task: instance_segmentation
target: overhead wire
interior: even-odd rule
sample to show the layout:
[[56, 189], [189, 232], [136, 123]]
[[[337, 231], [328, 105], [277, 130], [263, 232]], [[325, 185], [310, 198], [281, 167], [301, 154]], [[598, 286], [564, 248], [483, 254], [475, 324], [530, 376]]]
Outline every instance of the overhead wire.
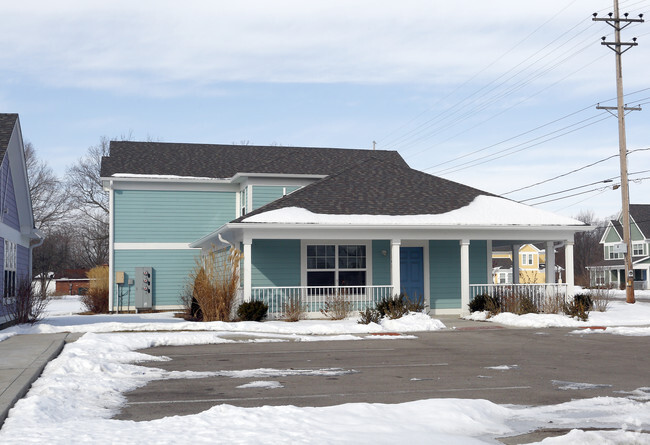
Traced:
[[[419, 134], [427, 128], [421, 128], [435, 122], [437, 118], [443, 115], [448, 119], [451, 111], [454, 114], [453, 110], [463, 104], [467, 102], [473, 97], [480, 93], [506, 76], [531, 59], [535, 57], [553, 43], [563, 37], [577, 27], [581, 25], [583, 21], [580, 22], [557, 38], [510, 69], [500, 76], [472, 93], [450, 107], [439, 113], [431, 119], [420, 124], [413, 129], [407, 132], [403, 135], [385, 142], [380, 142], [386, 146], [395, 144], [398, 142], [409, 138], [412, 133]], [[540, 29], [549, 23], [570, 5], [565, 8], [539, 27], [533, 32], [528, 35], [524, 40], [526, 40]], [[501, 83], [476, 98], [479, 99], [502, 85], [513, 77], [513, 75]], [[517, 44], [496, 60], [499, 60], [516, 48], [520, 44]], [[479, 72], [479, 74], [496, 63], [492, 62], [484, 69]], [[474, 75], [470, 80], [472, 80], [478, 75]], [[580, 31], [579, 35], [587, 29]], [[542, 59], [538, 59], [535, 63]]]

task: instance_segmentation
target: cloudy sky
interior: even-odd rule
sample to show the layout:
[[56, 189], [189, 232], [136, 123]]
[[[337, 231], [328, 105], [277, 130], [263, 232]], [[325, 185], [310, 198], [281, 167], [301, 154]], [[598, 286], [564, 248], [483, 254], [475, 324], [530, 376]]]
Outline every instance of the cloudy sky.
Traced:
[[[602, 36], [613, 39], [613, 29], [605, 23], [591, 21], [594, 11], [604, 16], [614, 8], [611, 0], [550, 0], [539, 2], [515, 0], [436, 2], [424, 0], [340, 0], [138, 1], [24, 0], [0, 5], [0, 112], [19, 112], [24, 136], [59, 174], [103, 136], [174, 142], [271, 144], [360, 148], [395, 149], [415, 168], [528, 203], [542, 203], [539, 207], [567, 215], [590, 209], [599, 217], [607, 217], [620, 209], [620, 190], [613, 190], [619, 174], [617, 120], [595, 105], [616, 105], [614, 52], [599, 43]], [[650, 23], [633, 24], [623, 31], [624, 42], [638, 36], [638, 44], [622, 57], [627, 104], [645, 108], [626, 116], [632, 202], [650, 204], [650, 149], [650, 88]], [[621, 11], [633, 17], [650, 12], [650, 0], [621, 0]], [[539, 182], [544, 184], [509, 193]]]

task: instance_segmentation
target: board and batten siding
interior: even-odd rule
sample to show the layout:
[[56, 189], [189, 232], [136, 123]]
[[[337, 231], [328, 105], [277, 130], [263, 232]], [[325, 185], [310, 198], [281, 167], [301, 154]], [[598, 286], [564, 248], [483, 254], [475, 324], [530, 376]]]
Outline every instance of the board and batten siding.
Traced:
[[288, 194], [300, 188], [299, 186], [262, 186], [257, 185], [251, 186], [252, 192], [252, 201], [253, 206], [252, 211], [271, 202], [281, 198], [286, 194]]
[[0, 209], [0, 217], [3, 223], [16, 230], [20, 230], [20, 226], [13, 182], [8, 155], [5, 157], [0, 168], [0, 202], [2, 205], [2, 209]]
[[[200, 250], [194, 249], [181, 250], [116, 250], [114, 255], [115, 271], [122, 271], [126, 273], [125, 282], [130, 278], [135, 278], [135, 267], [153, 267], [152, 294], [153, 299], [152, 303], [154, 307], [167, 306], [176, 306], [181, 305], [181, 295], [185, 286], [188, 282], [188, 277], [196, 264], [196, 260], [200, 254]], [[135, 289], [131, 285], [131, 305], [134, 305]], [[114, 297], [113, 305], [116, 310], [118, 306], [117, 297]], [[126, 308], [128, 296], [124, 296], [123, 307]], [[122, 293], [128, 290], [126, 285], [121, 288]]]
[[28, 248], [21, 245], [17, 245], [16, 254], [16, 289], [17, 289], [21, 279], [29, 279], [31, 276], [31, 272], [29, 268], [30, 264], [29, 257], [30, 252]]
[[251, 275], [252, 287], [291, 286], [300, 286], [301, 261], [300, 240], [274, 240], [256, 239], [252, 241], [251, 252], [251, 260], [252, 264]]
[[160, 243], [191, 242], [215, 230], [224, 224], [236, 218], [236, 192], [190, 191], [114, 190], [114, 243]]

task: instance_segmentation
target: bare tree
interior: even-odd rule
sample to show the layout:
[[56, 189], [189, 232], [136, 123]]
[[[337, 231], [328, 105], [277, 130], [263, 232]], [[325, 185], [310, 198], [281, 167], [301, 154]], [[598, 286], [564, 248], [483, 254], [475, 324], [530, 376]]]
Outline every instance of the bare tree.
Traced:
[[68, 216], [71, 210], [71, 205], [68, 192], [66, 186], [54, 173], [44, 160], [38, 158], [34, 147], [29, 141], [25, 145], [25, 157], [34, 217], [35, 228], [47, 230], [63, 220]]
[[602, 247], [600, 241], [605, 230], [607, 221], [597, 219], [592, 211], [581, 211], [575, 218], [587, 224], [596, 227], [588, 232], [579, 232], [575, 234], [574, 243], [574, 256], [575, 276], [576, 284], [588, 287], [590, 282], [588, 266], [592, 266], [603, 259]]
[[46, 298], [48, 287], [54, 277], [62, 273], [64, 269], [74, 268], [75, 264], [72, 262], [73, 236], [69, 227], [59, 226], [48, 233], [42, 245], [33, 250], [32, 263], [32, 267], [34, 279], [39, 282], [40, 286], [39, 293], [42, 298]]
[[101, 182], [100, 173], [102, 157], [109, 155], [109, 139], [104, 136], [100, 138], [99, 144], [89, 147], [86, 154], [79, 159], [74, 165], [68, 168], [67, 173], [67, 179], [70, 190], [71, 197], [84, 214], [90, 218], [97, 221], [104, 221], [105, 217], [109, 211], [108, 195], [104, 190]]

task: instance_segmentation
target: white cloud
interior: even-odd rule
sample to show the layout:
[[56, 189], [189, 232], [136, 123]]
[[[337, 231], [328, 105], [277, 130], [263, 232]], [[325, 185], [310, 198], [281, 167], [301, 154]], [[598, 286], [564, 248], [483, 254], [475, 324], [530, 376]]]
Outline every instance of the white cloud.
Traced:
[[[355, 2], [314, 0], [308, 2], [291, 0], [222, 2], [200, 1], [138, 1], [87, 2], [69, 0], [60, 2], [30, 1], [5, 6], [0, 22], [3, 30], [3, 64], [23, 70], [42, 82], [105, 89], [142, 91], [143, 84], [152, 83], [154, 89], [184, 83], [202, 84], [227, 81], [320, 82], [410, 82], [453, 83], [491, 62], [531, 34], [530, 22], [537, 26], [566, 6], [565, 2], [478, 1], [433, 4], [424, 0], [408, 0], [399, 2], [360, 0]], [[593, 6], [585, 1], [579, 1], [513, 50], [514, 59], [521, 60], [550, 39], [581, 21], [587, 21]], [[497, 64], [489, 70], [496, 73], [508, 68], [506, 64]], [[594, 54], [601, 50], [594, 41]]]

